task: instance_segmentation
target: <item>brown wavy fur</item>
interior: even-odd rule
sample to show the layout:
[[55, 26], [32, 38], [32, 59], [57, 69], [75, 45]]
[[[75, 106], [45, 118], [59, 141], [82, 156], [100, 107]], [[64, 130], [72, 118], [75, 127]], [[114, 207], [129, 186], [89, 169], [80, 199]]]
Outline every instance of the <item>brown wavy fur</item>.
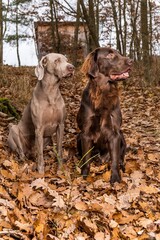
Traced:
[[94, 52], [92, 52], [88, 54], [81, 68], [81, 72], [87, 76], [88, 75], [88, 71], [90, 70], [93, 63]]

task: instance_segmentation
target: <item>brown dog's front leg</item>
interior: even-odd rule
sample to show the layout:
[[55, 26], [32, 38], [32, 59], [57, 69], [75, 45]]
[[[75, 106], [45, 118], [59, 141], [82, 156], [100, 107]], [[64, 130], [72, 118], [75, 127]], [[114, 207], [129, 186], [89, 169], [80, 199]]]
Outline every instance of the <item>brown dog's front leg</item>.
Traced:
[[37, 150], [37, 154], [38, 166], [38, 171], [40, 174], [44, 174], [44, 166], [43, 151], [43, 131], [39, 128], [35, 130], [35, 142]]
[[124, 173], [125, 171], [125, 167], [124, 160], [126, 152], [126, 142], [123, 134], [121, 130], [120, 134], [121, 138], [120, 149], [120, 168]]
[[119, 134], [114, 133], [113, 137], [112, 135], [109, 141], [109, 148], [111, 159], [111, 175], [110, 182], [112, 183], [119, 182], [121, 181], [121, 177], [119, 168], [120, 154], [120, 143], [121, 139], [119, 135]]
[[81, 169], [81, 174], [82, 174], [84, 179], [87, 178], [88, 174], [89, 176], [90, 168], [91, 152], [92, 142], [87, 138], [85, 138], [82, 134], [81, 138], [82, 154], [82, 160], [80, 165]]

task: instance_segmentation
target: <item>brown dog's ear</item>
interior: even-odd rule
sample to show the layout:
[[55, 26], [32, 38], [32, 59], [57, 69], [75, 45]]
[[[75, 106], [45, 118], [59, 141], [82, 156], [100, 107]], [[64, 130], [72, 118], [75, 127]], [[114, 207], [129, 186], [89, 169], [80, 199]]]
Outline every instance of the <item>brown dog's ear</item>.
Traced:
[[35, 75], [37, 76], [38, 80], [42, 80], [44, 76], [44, 68], [47, 64], [47, 57], [45, 56], [43, 57], [42, 58], [39, 63], [37, 67], [35, 69]]
[[99, 69], [97, 63], [97, 49], [93, 51], [94, 52], [89, 53], [85, 61], [82, 66], [81, 70], [85, 75], [90, 76], [94, 78], [98, 75], [99, 71]]

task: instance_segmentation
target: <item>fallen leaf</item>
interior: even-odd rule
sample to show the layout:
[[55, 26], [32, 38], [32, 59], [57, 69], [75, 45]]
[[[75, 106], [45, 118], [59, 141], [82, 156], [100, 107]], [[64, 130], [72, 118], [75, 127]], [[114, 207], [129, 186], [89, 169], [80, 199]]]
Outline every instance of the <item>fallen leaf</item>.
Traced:
[[160, 157], [160, 153], [150, 153], [148, 154], [147, 155], [148, 159], [153, 162], [159, 162]]
[[40, 210], [37, 216], [38, 216], [38, 217], [36, 221], [35, 220], [34, 225], [36, 233], [44, 233], [44, 231], [46, 227], [47, 214], [45, 212], [41, 211]]
[[97, 226], [94, 221], [89, 220], [91, 219], [86, 218], [85, 220], [84, 218], [84, 222], [86, 226], [90, 229], [92, 229], [92, 231], [96, 232], [97, 230]]
[[103, 207], [97, 202], [90, 202], [92, 203], [88, 204], [89, 210], [94, 211], [99, 211], [103, 210]]
[[51, 234], [47, 234], [47, 240], [49, 238], [50, 240], [54, 239], [52, 240], [58, 240], [60, 239], [55, 236]]
[[144, 173], [143, 175], [142, 171], [133, 171], [135, 172], [131, 173], [130, 178], [131, 176], [132, 182], [135, 186], [139, 186], [140, 182], [141, 184], [141, 180], [144, 176]]
[[138, 198], [140, 194], [140, 189], [138, 188], [134, 188], [136, 189], [131, 189], [126, 192], [127, 193], [121, 194], [118, 196], [118, 201], [116, 205], [117, 209], [119, 210], [124, 209], [128, 209], [133, 201], [137, 198]]
[[103, 232], [98, 232], [94, 235], [94, 239], [97, 240], [105, 240], [105, 236]]
[[12, 165], [11, 161], [7, 160], [6, 159], [3, 163], [3, 166], [6, 167], [11, 167]]
[[31, 183], [31, 187], [36, 189], [43, 188], [41, 189], [46, 189], [48, 187], [48, 183], [46, 182], [45, 182], [44, 178], [39, 178], [35, 180]]
[[140, 188], [141, 191], [147, 194], [152, 194], [160, 192], [159, 191], [159, 189], [155, 187], [155, 186], [151, 184], [152, 185], [146, 186], [148, 185], [142, 185]]
[[123, 224], [122, 225], [130, 223], [133, 221], [137, 220], [138, 219], [144, 215], [142, 212], [140, 212], [136, 214], [132, 214], [132, 215], [130, 214], [126, 211], [122, 211], [118, 213], [116, 213], [113, 215], [113, 219], [119, 224]]
[[112, 235], [111, 240], [120, 240], [119, 235], [119, 229], [120, 228], [116, 227], [112, 229]]
[[129, 174], [139, 169], [139, 163], [135, 160], [127, 160], [126, 163], [125, 168], [125, 172]]
[[145, 228], [147, 228], [147, 226], [153, 223], [153, 221], [149, 219], [142, 217], [144, 218], [140, 218], [138, 222], [139, 222], [139, 225]]
[[[11, 229], [12, 227], [10, 223], [8, 222], [10, 221], [1, 220], [0, 218], [0, 232], [3, 228], [6, 229]], [[4, 240], [2, 239], [0, 238], [0, 240]]]
[[155, 238], [157, 239], [155, 240], [159, 240], [160, 238], [160, 233], [156, 234]]
[[124, 230], [122, 231], [125, 237], [127, 237], [131, 240], [136, 239], [137, 234], [136, 231], [135, 231], [133, 226], [126, 226]]
[[87, 204], [81, 201], [75, 203], [75, 208], [78, 210], [84, 211], [88, 209], [88, 208]]
[[86, 240], [86, 238], [82, 236], [78, 235], [80, 236], [76, 236], [75, 240]]
[[102, 176], [105, 181], [108, 182], [109, 182], [111, 176], [111, 172], [110, 171], [106, 171]]
[[38, 207], [42, 206], [46, 208], [48, 208], [52, 206], [53, 202], [50, 198], [50, 200], [46, 197], [44, 193], [40, 192], [34, 192], [34, 193], [30, 195], [28, 199], [30, 203], [34, 206]]
[[50, 190], [52, 189], [48, 188], [48, 192], [50, 196], [54, 197], [53, 200], [52, 206], [58, 207], [61, 208], [65, 208], [66, 206], [64, 201], [61, 195], [60, 195], [54, 190]]
[[116, 209], [116, 206], [112, 204], [106, 203], [101, 203], [102, 211], [105, 215], [113, 215], [111, 214], [115, 213]]
[[15, 221], [15, 225], [19, 228], [18, 229], [28, 232], [26, 233], [31, 233], [33, 230], [32, 224], [31, 226], [29, 223], [22, 223], [18, 221]]
[[6, 217], [7, 215], [7, 210], [6, 206], [0, 206], [0, 215]]
[[104, 194], [103, 197], [105, 202], [111, 204], [111, 205], [115, 205], [116, 203], [116, 197], [114, 195], [110, 194], [111, 195]]
[[118, 223], [116, 221], [112, 220], [109, 222], [110, 229], [111, 227], [112, 229], [117, 227], [118, 225]]
[[2, 176], [7, 179], [14, 180], [16, 177], [17, 176], [13, 173], [12, 173], [8, 170], [1, 169], [3, 170], [0, 171]]
[[3, 186], [1, 184], [0, 187], [0, 196], [6, 199], [10, 200], [10, 196]]
[[108, 183], [104, 182], [103, 179], [99, 179], [94, 182], [93, 183], [94, 189], [100, 188], [104, 188], [108, 186]]
[[13, 202], [11, 201], [6, 200], [1, 198], [0, 201], [0, 205], [2, 205], [8, 208], [13, 209], [15, 206]]

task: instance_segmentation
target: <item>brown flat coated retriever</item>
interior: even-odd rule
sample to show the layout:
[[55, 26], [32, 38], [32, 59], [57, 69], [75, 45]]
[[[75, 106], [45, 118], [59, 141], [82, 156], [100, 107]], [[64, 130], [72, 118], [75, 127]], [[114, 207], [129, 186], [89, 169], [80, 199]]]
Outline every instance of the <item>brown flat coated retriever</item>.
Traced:
[[82, 67], [82, 72], [88, 77], [88, 82], [83, 92], [80, 108], [77, 117], [77, 121], [80, 132], [77, 138], [77, 145], [79, 154], [83, 163], [81, 165], [81, 172], [84, 178], [89, 174], [90, 168], [90, 160], [92, 157], [92, 153], [91, 149], [98, 151], [101, 157], [106, 160], [109, 155], [111, 162], [111, 177], [110, 182], [112, 183], [121, 181], [120, 168], [125, 172], [124, 159], [126, 148], [125, 140], [121, 129], [122, 119], [118, 94], [117, 81], [127, 79], [129, 76], [129, 71], [131, 70], [132, 60], [119, 54], [116, 50], [105, 47], [96, 49], [88, 55]]

